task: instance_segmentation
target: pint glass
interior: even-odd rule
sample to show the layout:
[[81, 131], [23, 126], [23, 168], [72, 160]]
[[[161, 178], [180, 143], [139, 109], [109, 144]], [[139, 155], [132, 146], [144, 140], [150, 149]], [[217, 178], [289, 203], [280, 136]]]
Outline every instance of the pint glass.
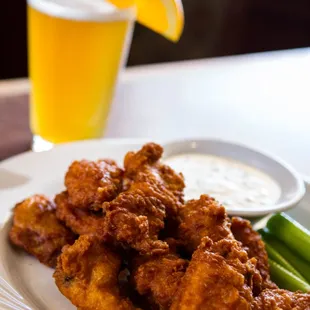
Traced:
[[104, 0], [28, 0], [28, 30], [29, 72], [31, 85], [30, 106], [30, 124], [34, 137], [53, 143], [60, 143], [70, 141], [101, 137], [104, 131], [119, 71], [124, 66], [131, 40], [135, 16], [135, 8], [118, 9]]

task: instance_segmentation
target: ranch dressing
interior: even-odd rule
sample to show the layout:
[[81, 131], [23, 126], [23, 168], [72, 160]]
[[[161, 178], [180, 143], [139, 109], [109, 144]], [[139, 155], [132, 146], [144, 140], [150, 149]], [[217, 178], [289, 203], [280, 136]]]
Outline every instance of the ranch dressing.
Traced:
[[166, 159], [165, 164], [169, 165], [176, 171], [182, 172], [185, 178], [186, 187], [185, 190], [185, 200], [199, 198], [201, 194], [207, 194], [213, 197], [226, 207], [232, 209], [235, 207], [241, 207], [248, 208], [262, 206], [269, 206], [275, 204], [281, 195], [281, 190], [279, 186], [271, 177], [259, 170], [237, 161], [231, 159], [210, 155], [191, 153], [174, 156]]

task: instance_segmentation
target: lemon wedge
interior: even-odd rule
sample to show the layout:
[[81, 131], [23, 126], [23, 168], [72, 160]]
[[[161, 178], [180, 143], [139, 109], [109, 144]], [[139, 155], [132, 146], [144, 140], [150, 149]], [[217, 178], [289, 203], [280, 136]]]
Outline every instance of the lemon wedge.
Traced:
[[162, 35], [173, 42], [177, 42], [180, 38], [183, 31], [184, 23], [184, 15], [183, 8], [181, 0], [107, 0], [118, 8], [125, 8], [130, 6], [135, 5], [137, 9], [137, 21], [141, 24], [154, 31]]

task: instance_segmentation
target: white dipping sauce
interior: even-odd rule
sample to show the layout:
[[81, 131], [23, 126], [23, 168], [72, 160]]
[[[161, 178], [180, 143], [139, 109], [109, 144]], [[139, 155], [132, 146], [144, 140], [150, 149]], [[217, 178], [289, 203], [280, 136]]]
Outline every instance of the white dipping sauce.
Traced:
[[281, 190], [279, 186], [271, 177], [259, 170], [237, 161], [231, 159], [210, 155], [190, 153], [170, 157], [165, 160], [165, 164], [171, 166], [175, 171], [183, 173], [186, 185], [185, 192], [185, 200], [199, 198], [201, 194], [207, 194], [213, 197], [226, 207], [232, 209], [235, 207], [243, 207], [248, 208], [262, 206], [267, 206], [275, 204], [281, 195]]

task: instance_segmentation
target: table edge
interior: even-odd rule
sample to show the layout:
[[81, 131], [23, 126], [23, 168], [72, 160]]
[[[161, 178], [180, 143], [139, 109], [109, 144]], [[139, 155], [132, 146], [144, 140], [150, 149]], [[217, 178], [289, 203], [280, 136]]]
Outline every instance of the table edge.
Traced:
[[[30, 89], [30, 84], [28, 79], [26, 78], [20, 78], [18, 79], [6, 80], [0, 81], [0, 96], [1, 98], [8, 97], [13, 97], [15, 96], [28, 94]], [[1, 100], [0, 103], [1, 105]]]

